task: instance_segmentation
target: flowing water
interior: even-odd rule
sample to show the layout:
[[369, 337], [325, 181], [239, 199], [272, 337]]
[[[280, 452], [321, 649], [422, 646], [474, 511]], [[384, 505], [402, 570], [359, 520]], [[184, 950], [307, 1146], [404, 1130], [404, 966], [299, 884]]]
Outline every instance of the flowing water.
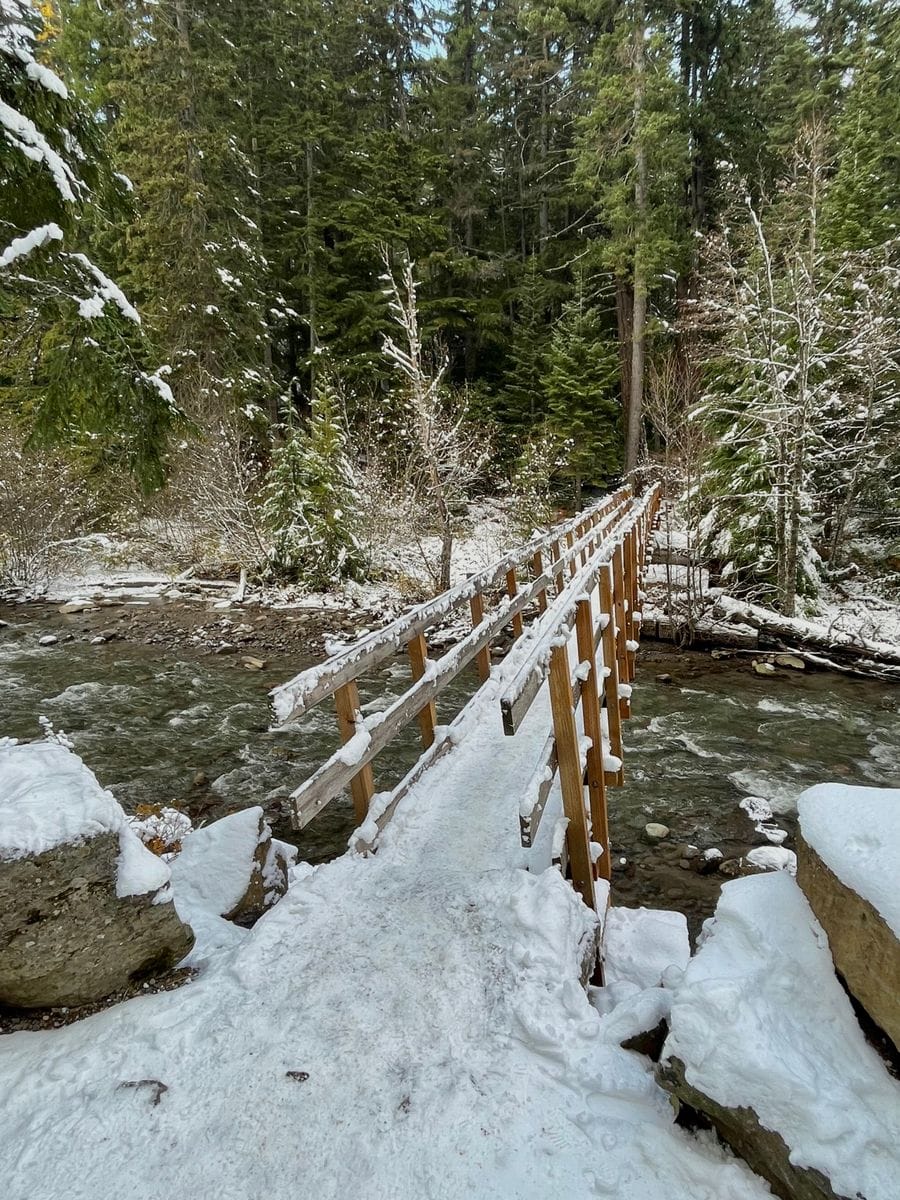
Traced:
[[[681, 907], [698, 917], [711, 910], [722, 877], [703, 877], [679, 864], [679, 843], [719, 849], [728, 861], [763, 840], [738, 804], [751, 793], [769, 800], [791, 846], [796, 795], [806, 786], [827, 780], [896, 787], [900, 781], [900, 688], [837, 676], [784, 671], [773, 677], [755, 676], [744, 659], [725, 664], [703, 655], [666, 653], [647, 645], [641, 652], [632, 719], [626, 725], [626, 786], [609, 793], [617, 895], [625, 902]], [[274, 659], [262, 670], [247, 670], [240, 656], [205, 655], [186, 646], [177, 652], [118, 640], [92, 646], [87, 637], [64, 642], [72, 627], [64, 618], [38, 622], [14, 610], [8, 627], [0, 629], [0, 736], [38, 737], [40, 714], [71, 736], [77, 752], [128, 810], [145, 803], [174, 803], [198, 819], [209, 819], [251, 804], [263, 804], [278, 835], [298, 842], [303, 856], [317, 862], [342, 852], [355, 822], [349, 801], [336, 800], [298, 836], [290, 833], [286, 797], [337, 745], [335, 717], [329, 702], [312, 711], [297, 730], [269, 733], [267, 691], [309, 663]], [[399, 660], [360, 684], [364, 710], [382, 706], [409, 681], [409, 665]], [[376, 787], [387, 787], [400, 778], [419, 752], [416, 725], [376, 762]], [[438, 718], [446, 720], [475, 688], [474, 670], [445, 696]], [[642, 830], [651, 819], [669, 826], [671, 836], [659, 847], [647, 845]], [[39, 636], [57, 632], [60, 644], [39, 647]]]
[[[685, 845], [720, 850], [726, 863], [733, 864], [753, 846], [769, 844], [739, 804], [750, 795], [769, 801], [773, 825], [787, 832], [786, 847], [794, 846], [797, 796], [807, 787], [824, 782], [887, 787], [900, 787], [900, 687], [832, 674], [779, 670], [775, 676], [755, 675], [747, 656], [719, 662], [702, 653], [675, 653], [647, 643], [642, 647], [634, 693], [634, 716], [625, 725], [625, 787], [608, 792], [616, 893], [626, 902], [678, 907], [697, 919], [711, 912], [723, 876], [718, 872], [706, 877], [678, 868]], [[642, 833], [650, 821], [664, 824], [672, 831], [664, 843], [650, 847]]]
[[[268, 691], [311, 663], [296, 658], [270, 659], [263, 670], [247, 670], [242, 655], [204, 654], [187, 646], [179, 651], [118, 640], [92, 646], [89, 636], [72, 636], [76, 622], [62, 618], [36, 621], [24, 610], [7, 610], [8, 625], [0, 630], [0, 735], [28, 740], [40, 736], [39, 715], [69, 736], [77, 753], [129, 812], [144, 804], [175, 804], [196, 820], [213, 819], [254, 803], [263, 805], [277, 835], [298, 844], [303, 857], [315, 863], [342, 853], [356, 824], [349, 799], [336, 799], [298, 836], [290, 828], [288, 796], [339, 744], [333, 705], [327, 701], [311, 711], [297, 727], [285, 732], [269, 732]], [[411, 675], [407, 662], [398, 660], [359, 681], [363, 712], [380, 709], [407, 686]], [[414, 723], [378, 758], [375, 786], [387, 789], [401, 778], [420, 752], [418, 728]], [[477, 685], [473, 676], [448, 689], [437, 709], [440, 721], [454, 715]], [[39, 646], [39, 638], [53, 632], [61, 639], [55, 646]]]

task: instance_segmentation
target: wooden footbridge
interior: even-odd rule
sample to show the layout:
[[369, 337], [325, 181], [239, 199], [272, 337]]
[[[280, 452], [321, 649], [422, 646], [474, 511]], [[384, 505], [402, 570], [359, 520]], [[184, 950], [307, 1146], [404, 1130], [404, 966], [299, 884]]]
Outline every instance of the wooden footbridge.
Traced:
[[[554, 789], [561, 809], [549, 838], [551, 856], [591, 908], [597, 908], [596, 881], [610, 877], [607, 789], [623, 782], [622, 721], [631, 714], [631, 684], [641, 624], [641, 580], [659, 504], [658, 487], [638, 497], [625, 487], [503, 557], [493, 565], [296, 676], [271, 694], [275, 719], [280, 726], [292, 723], [333, 695], [342, 746], [291, 794], [295, 827], [301, 829], [338, 796], [350, 791], [360, 826], [352, 843], [361, 854], [375, 854], [386, 826], [410, 792], [427, 787], [428, 773], [444, 755], [486, 754], [484, 741], [470, 746], [458, 733], [477, 708], [479, 722], [496, 720], [496, 735], [523, 741], [513, 758], [520, 828], [508, 830], [526, 850], [534, 847]], [[405, 650], [412, 672], [409, 685], [384, 711], [362, 715], [357, 680]], [[376, 757], [413, 721], [419, 722], [423, 749], [416, 764], [392, 791], [375, 792]], [[472, 663], [478, 675], [479, 687], [449, 725], [438, 726], [435, 700]], [[438, 659], [429, 657], [428, 635], [466, 610], [472, 629]], [[492, 666], [492, 646], [511, 632], [513, 641], [501, 664]], [[539, 720], [525, 721], [535, 706], [541, 709]], [[479, 802], [490, 805], [496, 798], [485, 794]]]

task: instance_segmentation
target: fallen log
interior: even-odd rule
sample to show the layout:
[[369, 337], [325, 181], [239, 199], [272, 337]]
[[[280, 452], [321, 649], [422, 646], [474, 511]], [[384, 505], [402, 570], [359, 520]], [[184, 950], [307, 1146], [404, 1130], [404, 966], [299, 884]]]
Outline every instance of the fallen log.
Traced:
[[900, 646], [880, 641], [872, 641], [845, 631], [814, 624], [803, 619], [786, 617], [773, 611], [723, 595], [716, 598], [713, 614], [722, 620], [751, 626], [778, 648], [795, 650], [808, 661], [869, 676], [900, 681]]

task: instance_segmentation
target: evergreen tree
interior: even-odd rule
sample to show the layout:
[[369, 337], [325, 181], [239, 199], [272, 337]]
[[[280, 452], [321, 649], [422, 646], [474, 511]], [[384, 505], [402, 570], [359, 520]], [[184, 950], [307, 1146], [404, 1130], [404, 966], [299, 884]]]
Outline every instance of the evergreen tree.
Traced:
[[235, 9], [216, 0], [128, 0], [102, 8], [82, 0], [74, 0], [66, 15], [67, 39], [88, 55], [81, 67], [89, 77], [91, 100], [107, 111], [115, 163], [134, 186], [133, 216], [121, 230], [118, 248], [128, 289], [136, 298], [155, 339], [173, 366], [172, 384], [188, 413], [205, 423], [256, 403], [273, 414], [274, 385], [267, 368], [270, 350], [267, 322], [266, 264], [260, 249], [258, 190], [241, 95], [241, 57], [232, 35]]
[[303, 429], [291, 424], [286, 430], [284, 440], [275, 450], [264, 487], [263, 516], [273, 538], [268, 567], [280, 578], [297, 580], [316, 590], [324, 590], [344, 578], [358, 576], [363, 562], [355, 531], [357, 516], [356, 486], [346, 454], [346, 438], [337, 415], [335, 399], [327, 383], [317, 389], [308, 423]]
[[505, 383], [497, 402], [497, 415], [510, 435], [510, 453], [514, 455], [521, 438], [526, 437], [545, 420], [547, 412], [546, 383], [546, 361], [550, 338], [549, 303], [545, 281], [538, 275], [537, 256], [531, 256], [517, 292], [516, 319], [512, 327]]
[[89, 244], [88, 235], [123, 207], [121, 184], [114, 178], [93, 117], [73, 96], [67, 83], [37, 57], [42, 31], [37, 10], [22, 0], [8, 0], [0, 10], [0, 181], [0, 313], [7, 331], [0, 362], [0, 394], [33, 437], [78, 442], [90, 460], [109, 458], [137, 472], [147, 485], [161, 482], [165, 430], [177, 413], [164, 368], [152, 370], [139, 313], [107, 272], [108, 266]]
[[836, 174], [830, 189], [825, 217], [825, 233], [832, 244], [843, 249], [854, 250], [880, 245], [897, 236], [900, 231], [900, 10], [893, 4], [881, 4], [873, 38], [862, 46], [853, 81], [836, 127], [839, 150]]
[[625, 471], [635, 467], [641, 445], [648, 302], [676, 274], [685, 254], [682, 182], [686, 172], [687, 143], [675, 83], [670, 67], [674, 54], [674, 28], [667, 12], [650, 9], [640, 0], [625, 5], [610, 4], [606, 10], [609, 32], [598, 39], [592, 55], [588, 76], [594, 92], [590, 107], [580, 123], [579, 174], [586, 188], [590, 188], [607, 235], [594, 241], [597, 262], [612, 272], [616, 282], [618, 329], [623, 350], [621, 387], [625, 409]]
[[616, 348], [604, 335], [597, 310], [585, 302], [582, 285], [579, 283], [579, 295], [564, 306], [562, 314], [553, 329], [544, 384], [548, 399], [550, 428], [566, 446], [566, 471], [574, 480], [574, 507], [580, 508], [583, 483], [606, 484], [620, 471], [622, 461], [620, 408], [617, 397], [618, 357]]

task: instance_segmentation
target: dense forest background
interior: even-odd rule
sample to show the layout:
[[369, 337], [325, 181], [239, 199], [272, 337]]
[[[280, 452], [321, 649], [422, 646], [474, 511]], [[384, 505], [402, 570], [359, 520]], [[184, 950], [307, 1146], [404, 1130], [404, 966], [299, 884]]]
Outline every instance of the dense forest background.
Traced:
[[[4, 0], [3, 102], [64, 158], [76, 188], [7, 116], [0, 172], [0, 316], [3, 334], [0, 386], [7, 460], [18, 463], [17, 504], [35, 475], [25, 456], [50, 438], [68, 445], [63, 469], [107, 506], [135, 502], [127, 478], [165, 487], [166, 504], [234, 530], [251, 510], [259, 560], [302, 574], [314, 544], [317, 581], [355, 570], [354, 497], [400, 495], [427, 495], [428, 522], [447, 539], [453, 511], [472, 489], [504, 487], [531, 499], [526, 525], [556, 487], [577, 504], [583, 485], [606, 486], [650, 456], [684, 499], [700, 540], [731, 580], [790, 612], [825, 574], [843, 569], [852, 537], [896, 538], [900, 445], [897, 222], [900, 217], [900, 8], [891, 0], [819, 0], [793, 5], [764, 0], [571, 0], [461, 0], [441, 6], [390, 0], [41, 0], [40, 7]], [[11, 255], [9, 246], [52, 224], [55, 232]]]

